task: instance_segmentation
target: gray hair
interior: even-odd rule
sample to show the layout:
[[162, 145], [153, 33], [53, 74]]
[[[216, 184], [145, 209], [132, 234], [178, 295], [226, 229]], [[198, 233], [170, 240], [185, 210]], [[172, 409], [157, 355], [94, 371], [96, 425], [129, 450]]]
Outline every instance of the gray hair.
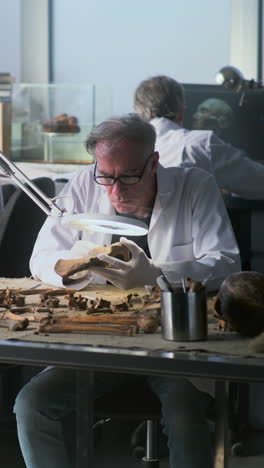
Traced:
[[120, 117], [114, 117], [104, 121], [93, 129], [87, 139], [85, 145], [87, 152], [96, 157], [95, 148], [98, 142], [105, 140], [112, 140], [113, 144], [122, 139], [124, 139], [141, 142], [144, 144], [148, 153], [155, 152], [156, 133], [154, 127], [148, 122], [137, 114], [135, 113], [130, 113]]
[[184, 104], [184, 89], [182, 85], [175, 80], [166, 76], [156, 76], [141, 82], [137, 88], [134, 95], [134, 110], [147, 120], [150, 120], [156, 117], [164, 117], [174, 121], [177, 113], [177, 112], [181, 110]]

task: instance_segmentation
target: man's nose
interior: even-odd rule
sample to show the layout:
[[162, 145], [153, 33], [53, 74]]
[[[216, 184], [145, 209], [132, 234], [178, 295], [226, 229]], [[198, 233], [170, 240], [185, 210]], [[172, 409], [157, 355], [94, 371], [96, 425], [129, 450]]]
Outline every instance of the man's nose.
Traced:
[[112, 192], [116, 193], [120, 193], [124, 191], [124, 184], [121, 184], [119, 180], [117, 180], [112, 187]]

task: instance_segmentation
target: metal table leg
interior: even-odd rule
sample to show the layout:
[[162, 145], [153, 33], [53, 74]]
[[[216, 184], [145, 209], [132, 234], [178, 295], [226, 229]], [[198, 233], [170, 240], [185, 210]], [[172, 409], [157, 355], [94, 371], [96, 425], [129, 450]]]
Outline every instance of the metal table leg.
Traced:
[[228, 468], [229, 435], [228, 414], [229, 381], [216, 381], [215, 384], [216, 415], [215, 432], [215, 447], [214, 468]]
[[92, 468], [93, 464], [93, 433], [92, 429], [93, 423], [93, 397], [94, 375], [93, 371], [81, 370], [76, 370], [76, 464], [76, 468]]

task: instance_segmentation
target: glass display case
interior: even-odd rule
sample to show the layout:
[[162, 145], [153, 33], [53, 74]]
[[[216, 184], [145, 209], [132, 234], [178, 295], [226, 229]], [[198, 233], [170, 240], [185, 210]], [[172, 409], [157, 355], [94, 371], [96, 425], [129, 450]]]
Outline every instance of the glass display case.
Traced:
[[34, 84], [20, 83], [13, 86], [12, 103], [11, 142], [11, 160], [21, 162], [77, 163], [81, 164], [93, 161], [93, 157], [87, 153], [84, 144], [89, 133], [93, 127], [111, 115], [111, 97], [109, 89], [93, 85], [75, 84]]

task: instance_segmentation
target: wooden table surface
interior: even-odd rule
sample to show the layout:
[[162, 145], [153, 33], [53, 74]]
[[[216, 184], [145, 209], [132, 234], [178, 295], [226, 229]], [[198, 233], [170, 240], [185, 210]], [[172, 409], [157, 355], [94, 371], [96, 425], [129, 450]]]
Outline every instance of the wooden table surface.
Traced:
[[[35, 334], [36, 329], [38, 324], [31, 321], [29, 326], [26, 330], [18, 332], [12, 332], [5, 328], [0, 327], [0, 340], [23, 340], [35, 342], [58, 343], [99, 346], [105, 346], [125, 348], [135, 348], [148, 350], [180, 351], [209, 353], [241, 357], [254, 357], [259, 355], [249, 351], [250, 339], [241, 336], [236, 333], [219, 331], [216, 320], [212, 315], [212, 310], [209, 310], [208, 319], [208, 340], [204, 341], [190, 342], [183, 342], [167, 341], [161, 338], [160, 328], [155, 334], [150, 334], [138, 333], [135, 337], [130, 337], [118, 335], [110, 335], [94, 333], [77, 333]], [[84, 290], [76, 292], [76, 294], [88, 295], [92, 297], [101, 297], [114, 303], [120, 302], [130, 293], [142, 296], [146, 294], [145, 289], [139, 288], [123, 291], [111, 285], [100, 285], [90, 284]], [[38, 285], [36, 289], [36, 294], [25, 297], [28, 305], [36, 305], [39, 301], [38, 289], [51, 286], [28, 278], [16, 279], [0, 278], [0, 289], [9, 288], [20, 288], [25, 289]], [[65, 306], [66, 301], [60, 295], [61, 307]], [[54, 309], [54, 317], [62, 309]], [[211, 299], [209, 301], [209, 309], [212, 305]], [[263, 358], [263, 353], [258, 356]]]

